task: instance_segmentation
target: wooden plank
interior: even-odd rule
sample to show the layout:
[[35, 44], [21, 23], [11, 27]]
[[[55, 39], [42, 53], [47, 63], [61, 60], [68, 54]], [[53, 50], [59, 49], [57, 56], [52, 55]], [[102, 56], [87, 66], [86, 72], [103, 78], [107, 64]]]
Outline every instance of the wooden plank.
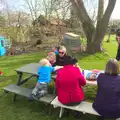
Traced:
[[[12, 84], [9, 85], [3, 88], [5, 91], [8, 91], [22, 96], [30, 98], [30, 97], [32, 90], [33, 89], [30, 89], [19, 86]], [[51, 103], [51, 101], [56, 97], [54, 95], [50, 94], [49, 94], [45, 96], [40, 98], [39, 101], [41, 101], [47, 103]]]
[[[25, 65], [15, 70], [18, 72], [26, 73], [34, 75], [37, 75], [38, 68], [40, 67], [39, 63], [32, 63]], [[87, 86], [88, 85], [92, 85], [95, 86], [97, 85], [97, 81], [86, 81]], [[56, 74], [52, 74], [51, 78], [55, 80], [56, 78]], [[85, 74], [85, 77], [87, 73], [91, 71], [89, 70], [84, 70]], [[105, 72], [103, 71], [102, 71], [100, 72]]]
[[58, 101], [58, 97], [56, 97], [51, 103], [53, 106], [65, 108], [77, 111], [80, 111], [84, 113], [87, 113], [100, 116], [92, 107], [92, 103], [88, 102], [84, 102], [84, 101], [79, 104], [80, 105], [72, 106], [68, 106], [64, 105]]
[[[25, 65], [15, 70], [18, 72], [26, 73], [34, 75], [38, 75], [37, 72], [40, 66], [40, 64], [38, 63], [32, 63]], [[56, 74], [53, 74], [52, 77], [52, 79], [56, 79]]]
[[39, 63], [32, 63], [25, 65], [15, 70], [18, 72], [26, 73], [30, 74], [37, 75], [38, 67], [39, 69], [40, 65]]

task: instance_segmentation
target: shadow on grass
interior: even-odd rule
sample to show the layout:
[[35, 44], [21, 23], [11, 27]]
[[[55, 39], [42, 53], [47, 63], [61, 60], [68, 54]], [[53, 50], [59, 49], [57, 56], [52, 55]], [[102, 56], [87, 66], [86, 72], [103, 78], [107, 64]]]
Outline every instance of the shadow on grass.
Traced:
[[[32, 120], [34, 117], [34, 120], [38, 120], [38, 118], [42, 120], [42, 119], [47, 120], [56, 120], [58, 117], [59, 112], [60, 108], [58, 108], [52, 109], [52, 116], [49, 116], [47, 112], [49, 108], [49, 106], [46, 106], [44, 103], [35, 101], [29, 102], [28, 99], [25, 98], [20, 96], [17, 96], [17, 100], [13, 105], [12, 100], [12, 96], [13, 98], [12, 94], [5, 94], [4, 97], [0, 98], [0, 102], [4, 100], [4, 102], [0, 108], [7, 106], [9, 106], [3, 110], [2, 113], [4, 114], [2, 114], [4, 117], [6, 109], [9, 111], [4, 118], [10, 114], [14, 116], [15, 118], [15, 116], [19, 118], [19, 117], [23, 116], [27, 119]], [[73, 120], [77, 119], [73, 116], [75, 116], [75, 111], [72, 111], [68, 110], [70, 111], [70, 115], [69, 116], [65, 116], [65, 114], [63, 114], [62, 120]], [[92, 119], [90, 120], [96, 120], [96, 116], [95, 116], [88, 114], [83, 114], [82, 116], [81, 114], [81, 119], [84, 120]], [[16, 120], [14, 119], [9, 119], [12, 120]]]

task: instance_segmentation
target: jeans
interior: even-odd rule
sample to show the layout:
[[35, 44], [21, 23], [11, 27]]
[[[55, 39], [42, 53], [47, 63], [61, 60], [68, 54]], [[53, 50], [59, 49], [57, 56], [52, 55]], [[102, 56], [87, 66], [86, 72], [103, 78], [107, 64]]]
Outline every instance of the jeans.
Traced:
[[32, 96], [33, 98], [39, 100], [37, 99], [41, 99], [39, 98], [47, 94], [48, 92], [48, 84], [46, 83], [37, 83], [37, 84], [33, 90], [32, 92]]

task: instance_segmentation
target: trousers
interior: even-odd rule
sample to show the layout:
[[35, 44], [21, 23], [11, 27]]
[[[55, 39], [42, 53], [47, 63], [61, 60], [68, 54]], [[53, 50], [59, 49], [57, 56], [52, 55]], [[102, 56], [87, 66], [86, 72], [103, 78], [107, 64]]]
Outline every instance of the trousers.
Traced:
[[35, 87], [32, 91], [32, 97], [35, 99], [41, 99], [39, 98], [45, 95], [48, 93], [48, 84], [46, 83], [37, 83]]

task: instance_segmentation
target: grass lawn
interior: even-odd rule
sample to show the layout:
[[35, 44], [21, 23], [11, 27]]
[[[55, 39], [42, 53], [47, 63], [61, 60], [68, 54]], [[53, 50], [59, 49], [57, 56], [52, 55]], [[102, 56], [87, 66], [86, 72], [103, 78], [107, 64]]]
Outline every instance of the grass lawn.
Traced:
[[[46, 56], [44, 52], [41, 51], [40, 53], [26, 54], [28, 55], [12, 56], [8, 57], [4, 56], [5, 57], [0, 57], [0, 70], [3, 71], [3, 76], [0, 77], [0, 120], [24, 120], [56, 120], [58, 115], [58, 110], [60, 109], [53, 109], [53, 113], [52, 116], [47, 116], [47, 115], [44, 110], [43, 111], [45, 105], [43, 103], [37, 102], [29, 102], [28, 99], [18, 96], [18, 98], [16, 102], [14, 103], [12, 103], [12, 99], [13, 95], [10, 93], [7, 94], [2, 91], [2, 88], [7, 85], [11, 83], [16, 83], [17, 77], [16, 72], [13, 70], [23, 65], [33, 62], [38, 62], [42, 57]], [[105, 52], [103, 53], [98, 53], [93, 55], [85, 54], [81, 54], [78, 56], [77, 57], [79, 60], [79, 66], [80, 64], [81, 68], [88, 69], [99, 69], [103, 70], [108, 59], [111, 57], [115, 58], [116, 53], [117, 49], [117, 44], [115, 41], [115, 36], [113, 36], [111, 37], [111, 41], [110, 43], [106, 43], [106, 37], [105, 40], [103, 43], [103, 47], [105, 50]], [[95, 96], [97, 88], [95, 87], [86, 86], [85, 89], [86, 100], [91, 101], [95, 98]], [[95, 116], [86, 114], [82, 116], [82, 120], [95, 120], [96, 118]], [[24, 85], [28, 87], [29, 87], [35, 84], [36, 80], [37, 79], [33, 79], [31, 80]], [[63, 120], [68, 120], [66, 119], [74, 120], [74, 114], [72, 114], [68, 117], [64, 117]], [[53, 84], [52, 82], [49, 86], [51, 89], [51, 87]]]

